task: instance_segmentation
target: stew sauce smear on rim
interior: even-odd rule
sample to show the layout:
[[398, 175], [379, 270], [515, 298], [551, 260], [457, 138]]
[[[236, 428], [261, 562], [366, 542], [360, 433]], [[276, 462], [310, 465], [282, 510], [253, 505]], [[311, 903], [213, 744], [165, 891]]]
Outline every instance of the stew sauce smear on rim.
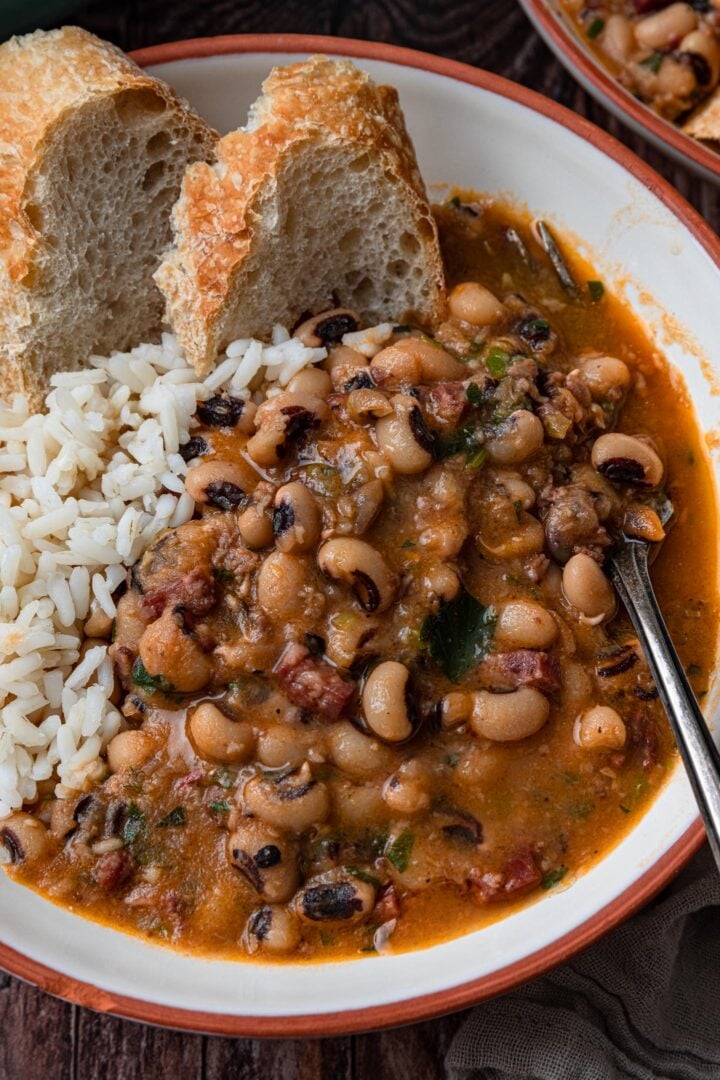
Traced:
[[[620, 526], [662, 544], [653, 572], [659, 600], [697, 693], [707, 687], [717, 636], [717, 526], [711, 473], [686, 391], [628, 312], [550, 230], [502, 205], [461, 193], [437, 211], [451, 290], [449, 320], [429, 333], [398, 325], [390, 342], [369, 358], [339, 341], [357, 326], [352, 312], [337, 311], [310, 320], [298, 330], [308, 345], [328, 344], [331, 352], [321, 369], [307, 368], [258, 407], [223, 396], [202, 404], [187, 456], [193, 462], [186, 485], [200, 506], [195, 519], [155, 539], [131, 574], [114, 626], [95, 613], [86, 631], [90, 638], [112, 638], [118, 698], [128, 725], [107, 748], [108, 778], [77, 799], [46, 798], [0, 825], [14, 877], [59, 903], [114, 926], [208, 954], [303, 960], [359, 956], [420, 947], [476, 928], [573, 879], [612, 847], [649, 803], [676, 762], [674, 746], [638, 643], [601, 567]], [[676, 512], [666, 540], [656, 510], [669, 497]]]

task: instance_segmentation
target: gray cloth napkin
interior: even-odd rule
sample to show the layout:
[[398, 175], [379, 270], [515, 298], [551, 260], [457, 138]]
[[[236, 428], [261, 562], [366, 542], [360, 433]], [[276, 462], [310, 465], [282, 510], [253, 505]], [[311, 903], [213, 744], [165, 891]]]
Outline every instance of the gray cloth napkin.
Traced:
[[477, 1007], [455, 1037], [446, 1062], [451, 1080], [720, 1080], [720, 878], [706, 845], [696, 858], [649, 907], [564, 966], [510, 994]]

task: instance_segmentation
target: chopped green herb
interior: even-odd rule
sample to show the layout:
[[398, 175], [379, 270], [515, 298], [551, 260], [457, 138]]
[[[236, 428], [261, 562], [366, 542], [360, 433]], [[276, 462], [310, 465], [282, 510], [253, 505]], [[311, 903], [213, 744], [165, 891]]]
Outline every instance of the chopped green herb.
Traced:
[[354, 877], [363, 882], [371, 885], [378, 889], [381, 885], [381, 882], [379, 878], [355, 866], [344, 866], [344, 871]]
[[592, 302], [599, 302], [602, 298], [605, 292], [604, 284], [598, 280], [591, 280], [587, 282], [588, 289]]
[[481, 405], [484, 400], [483, 392], [477, 384], [471, 382], [467, 388], [466, 392], [466, 396], [469, 402], [474, 405]]
[[513, 503], [513, 507], [517, 521], [520, 522], [523, 508], [521, 500], [515, 500]]
[[334, 939], [332, 935], [326, 931], [321, 930], [319, 934], [320, 941], [323, 946], [330, 946], [334, 944]]
[[378, 857], [383, 854], [388, 838], [388, 833], [378, 833], [370, 835], [367, 842], [369, 851], [374, 858]]
[[179, 805], [171, 810], [168, 814], [157, 823], [157, 828], [166, 828], [183, 826], [186, 821], [185, 806]]
[[654, 75], [658, 73], [663, 60], [663, 53], [655, 51], [639, 62], [641, 66], [648, 68]]
[[138, 657], [135, 662], [132, 669], [131, 676], [132, 682], [147, 693], [150, 694], [160, 691], [167, 694], [175, 692], [175, 688], [162, 676], [153, 676], [148, 673], [141, 659]]
[[405, 549], [415, 548], [415, 542], [409, 539], [406, 539], [401, 546], [404, 550]]
[[460, 759], [459, 753], [452, 753], [447, 755], [444, 759], [444, 763], [447, 767], [452, 768], [456, 767]]
[[579, 820], [586, 820], [591, 814], [595, 808], [594, 803], [582, 802], [575, 802], [577, 803], [572, 803], [567, 806], [567, 811], [570, 816]]
[[504, 350], [497, 347], [491, 347], [486, 358], [486, 365], [490, 374], [495, 378], [502, 378], [505, 374], [510, 363], [510, 355]]
[[219, 813], [223, 813], [231, 809], [231, 803], [227, 801], [217, 801], [209, 804], [209, 808], [213, 811]]
[[384, 853], [389, 862], [401, 873], [405, 872], [408, 867], [412, 850], [414, 843], [414, 834], [410, 829], [405, 829], [395, 838], [390, 843]]
[[131, 801], [123, 828], [122, 838], [125, 845], [130, 846], [139, 836], [145, 825], [145, 819], [143, 813], [135, 803]]
[[234, 787], [235, 779], [228, 769], [223, 767], [215, 771], [212, 775], [212, 779], [216, 781], [220, 786], [226, 789]]
[[700, 676], [702, 674], [702, 670], [701, 666], [695, 663], [692, 663], [687, 666], [686, 671], [688, 677], [692, 678]]
[[623, 813], [628, 814], [630, 813], [630, 808], [629, 808], [622, 804], [619, 804], [619, 808]]
[[466, 467], [473, 470], [478, 469], [483, 465], [487, 457], [487, 450], [483, 447], [479, 447], [466, 455]]
[[488, 654], [497, 619], [495, 609], [479, 603], [472, 595], [465, 591], [452, 601], [442, 604], [438, 611], [425, 619], [421, 631], [421, 641], [427, 644], [430, 655], [450, 681], [457, 682], [474, 663]]
[[219, 581], [224, 581], [229, 582], [235, 580], [235, 576], [233, 572], [225, 568], [213, 568], [212, 572], [215, 579]]
[[565, 876], [567, 872], [567, 867], [560, 867], [549, 871], [543, 875], [541, 886], [543, 890], [549, 890], [559, 883]]
[[341, 493], [343, 486], [340, 474], [334, 467], [323, 463], [313, 463], [305, 467], [305, 476], [308, 487], [317, 494], [332, 498], [338, 497]]
[[601, 18], [595, 18], [590, 24], [587, 30], [587, 34], [590, 39], [594, 39], [601, 33], [605, 26], [605, 21]]

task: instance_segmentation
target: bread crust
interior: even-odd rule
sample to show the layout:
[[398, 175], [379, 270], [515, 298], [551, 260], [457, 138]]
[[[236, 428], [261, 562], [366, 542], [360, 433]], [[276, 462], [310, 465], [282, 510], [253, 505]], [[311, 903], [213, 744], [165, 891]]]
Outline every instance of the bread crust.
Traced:
[[0, 354], [5, 356], [2, 385], [3, 391], [28, 390], [37, 401], [35, 372], [24, 362], [21, 335], [32, 319], [30, 299], [36, 255], [45, 240], [27, 213], [28, 195], [34, 177], [42, 166], [44, 150], [66, 121], [84, 107], [132, 91], [145, 91], [177, 115], [182, 113], [186, 123], [195, 129], [211, 157], [216, 134], [165, 84], [146, 74], [117, 48], [74, 26], [52, 31], [40, 31], [11, 39], [0, 46]]
[[221, 319], [235, 283], [249, 255], [260, 220], [259, 202], [275, 189], [282, 162], [307, 141], [320, 140], [326, 145], [364, 145], [382, 160], [385, 172], [404, 186], [420, 229], [425, 262], [436, 285], [431, 301], [416, 317], [428, 323], [438, 320], [444, 312], [444, 274], [435, 224], [395, 88], [377, 85], [352, 63], [317, 56], [287, 67], [274, 69], [263, 85], [263, 94], [252, 108], [247, 128], [227, 134], [217, 145], [217, 166], [198, 163], [188, 167], [174, 212], [175, 244], [154, 276], [166, 299], [166, 316], [200, 375], [212, 368], [221, 342], [219, 335]]

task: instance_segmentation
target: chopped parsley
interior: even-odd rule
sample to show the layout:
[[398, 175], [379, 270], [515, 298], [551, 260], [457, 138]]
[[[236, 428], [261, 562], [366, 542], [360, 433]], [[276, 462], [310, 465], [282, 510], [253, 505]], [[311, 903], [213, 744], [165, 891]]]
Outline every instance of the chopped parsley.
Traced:
[[598, 17], [591, 22], [587, 30], [587, 34], [590, 39], [594, 39], [601, 33], [605, 26], [605, 23], [604, 19]]
[[481, 604], [465, 590], [453, 600], [442, 604], [439, 610], [426, 618], [421, 629], [421, 640], [426, 644], [431, 657], [450, 681], [457, 682], [476, 661], [485, 657], [489, 650], [497, 619], [495, 609]]
[[663, 60], [663, 53], [656, 51], [651, 54], [639, 62], [641, 66], [648, 68], [654, 75], [658, 73]]
[[490, 374], [495, 378], [501, 378], [505, 375], [510, 363], [510, 355], [503, 349], [494, 346], [490, 348], [486, 358], [486, 365]]
[[565, 876], [567, 872], [567, 867], [559, 867], [549, 871], [543, 875], [541, 886], [542, 890], [549, 890], [558, 884]]
[[513, 507], [517, 522], [521, 522], [522, 511], [523, 509], [521, 500], [515, 500], [513, 503]]
[[405, 829], [398, 836], [391, 840], [384, 853], [389, 862], [401, 873], [405, 872], [408, 868], [415, 837], [413, 832], [409, 829]]
[[231, 803], [227, 801], [216, 801], [209, 804], [209, 809], [217, 813], [223, 813], [229, 811], [231, 808]]
[[171, 810], [168, 814], [157, 823], [157, 828], [167, 828], [184, 826], [186, 822], [185, 806], [179, 805]]
[[133, 666], [131, 674], [131, 678], [133, 683], [148, 694], [153, 694], [159, 691], [168, 694], [176, 693], [173, 685], [161, 675], [157, 676], [152, 676], [146, 669], [141, 659], [138, 657]]
[[467, 388], [466, 393], [467, 400], [474, 405], [481, 405], [484, 400], [484, 394], [480, 387], [475, 383], [471, 382]]
[[378, 889], [381, 885], [381, 882], [379, 878], [355, 866], [344, 866], [344, 871], [354, 877], [363, 882], [371, 885]]
[[215, 579], [219, 581], [231, 582], [235, 580], [235, 576], [233, 572], [225, 568], [213, 568], [212, 572]]
[[600, 301], [604, 295], [605, 291], [604, 284], [598, 280], [591, 280], [586, 283], [591, 300], [595, 303]]
[[145, 818], [142, 812], [134, 802], [131, 801], [123, 828], [122, 837], [125, 846], [129, 846], [133, 844], [145, 827]]

